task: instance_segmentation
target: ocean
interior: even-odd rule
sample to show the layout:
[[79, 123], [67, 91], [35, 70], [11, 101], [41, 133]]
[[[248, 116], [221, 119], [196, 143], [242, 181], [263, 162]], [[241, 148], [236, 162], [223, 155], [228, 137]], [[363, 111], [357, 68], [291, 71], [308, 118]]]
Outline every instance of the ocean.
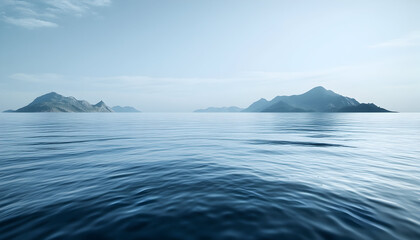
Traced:
[[1, 113], [0, 118], [0, 239], [289, 239], [420, 239], [420, 113], [126, 113]]

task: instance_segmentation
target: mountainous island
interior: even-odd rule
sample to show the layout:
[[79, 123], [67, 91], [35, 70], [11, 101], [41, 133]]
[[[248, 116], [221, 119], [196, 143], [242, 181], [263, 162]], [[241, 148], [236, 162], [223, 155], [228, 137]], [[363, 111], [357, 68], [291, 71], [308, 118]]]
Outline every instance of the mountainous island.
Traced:
[[61, 95], [54, 92], [52, 92], [36, 98], [35, 100], [28, 105], [19, 109], [13, 112], [113, 112], [113, 110], [109, 107], [102, 101], [101, 101], [94, 105], [92, 105], [88, 102], [83, 100], [78, 100], [73, 97], [66, 97]]
[[[194, 112], [391, 112], [372, 103], [360, 103], [353, 98], [343, 96], [323, 87], [319, 86], [299, 95], [283, 96], [278, 96], [269, 101], [263, 98], [253, 103], [245, 109], [233, 106], [229, 107], [211, 107], [204, 109], [199, 109]], [[66, 97], [54, 92], [52, 92], [36, 98], [33, 102], [15, 111], [9, 110], [4, 112], [141, 112], [134, 108], [129, 106], [122, 107], [120, 106], [108, 107], [102, 100], [93, 106], [89, 102], [82, 100], [78, 100], [73, 97]]]
[[391, 112], [379, 107], [372, 103], [367, 104], [359, 102], [353, 98], [345, 97], [323, 87], [319, 86], [299, 95], [285, 96], [278, 96], [269, 101], [263, 98], [253, 103], [247, 108], [242, 111], [244, 112]]
[[193, 111], [196, 112], [240, 112], [244, 109], [234, 106], [230, 106], [232, 107], [211, 107], [204, 109], [200, 109]]
[[112, 107], [112, 109], [115, 113], [116, 112], [129, 113], [142, 112], [133, 107], [129, 106], [125, 106], [123, 107], [119, 106], [116, 106]]
[[[391, 112], [372, 103], [360, 103], [353, 98], [343, 96], [336, 93], [321, 86], [318, 86], [300, 95], [282, 96], [278, 96], [269, 101], [263, 98], [253, 103], [249, 106], [240, 112]], [[224, 108], [209, 108], [200, 110], [200, 112], [210, 112], [210, 110], [226, 109]]]

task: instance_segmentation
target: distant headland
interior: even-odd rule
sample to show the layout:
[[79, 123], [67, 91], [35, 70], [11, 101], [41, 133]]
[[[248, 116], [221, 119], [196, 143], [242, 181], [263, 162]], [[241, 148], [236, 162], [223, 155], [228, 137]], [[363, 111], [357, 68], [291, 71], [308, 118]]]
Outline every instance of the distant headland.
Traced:
[[[346, 97], [338, 94], [321, 86], [318, 86], [300, 95], [282, 96], [278, 96], [269, 101], [263, 98], [253, 103], [249, 106], [240, 112], [391, 112], [372, 103], [360, 103], [353, 98]], [[229, 107], [215, 108], [209, 107], [211, 108], [197, 110], [194, 112], [238, 112], [239, 107]], [[231, 109], [233, 111], [227, 111]]]

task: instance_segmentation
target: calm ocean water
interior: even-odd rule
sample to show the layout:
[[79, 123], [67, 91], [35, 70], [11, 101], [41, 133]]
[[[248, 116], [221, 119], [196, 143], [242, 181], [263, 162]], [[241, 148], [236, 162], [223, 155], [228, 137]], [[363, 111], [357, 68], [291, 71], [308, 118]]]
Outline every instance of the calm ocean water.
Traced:
[[2, 113], [0, 117], [0, 239], [288, 239], [420, 239], [420, 114], [400, 113], [381, 114], [369, 113], [289, 113], [281, 114], [259, 113], [196, 113], [162, 114], [158, 113], [122, 114], [60, 114], [40, 113], [30, 114]]

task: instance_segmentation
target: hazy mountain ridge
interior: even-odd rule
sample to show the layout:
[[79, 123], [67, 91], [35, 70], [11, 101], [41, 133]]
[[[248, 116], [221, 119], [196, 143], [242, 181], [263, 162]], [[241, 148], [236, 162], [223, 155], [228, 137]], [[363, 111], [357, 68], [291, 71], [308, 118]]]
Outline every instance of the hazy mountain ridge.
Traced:
[[244, 109], [234, 106], [230, 106], [232, 107], [211, 107], [204, 109], [200, 109], [193, 111], [196, 112], [240, 112]]
[[115, 106], [111, 108], [113, 109], [112, 110], [115, 112], [142, 112], [133, 107], [129, 106]]
[[94, 105], [92, 105], [88, 102], [83, 100], [78, 100], [73, 97], [66, 97], [61, 95], [54, 92], [52, 92], [36, 98], [35, 100], [28, 105], [17, 110], [14, 112], [113, 112], [113, 110], [109, 107], [102, 101], [101, 101]]
[[353, 98], [343, 96], [319, 86], [299, 95], [283, 96], [278, 96], [269, 101], [263, 98], [253, 103], [247, 108], [242, 111], [244, 112], [391, 112], [379, 107], [372, 103], [370, 104], [360, 103]]

